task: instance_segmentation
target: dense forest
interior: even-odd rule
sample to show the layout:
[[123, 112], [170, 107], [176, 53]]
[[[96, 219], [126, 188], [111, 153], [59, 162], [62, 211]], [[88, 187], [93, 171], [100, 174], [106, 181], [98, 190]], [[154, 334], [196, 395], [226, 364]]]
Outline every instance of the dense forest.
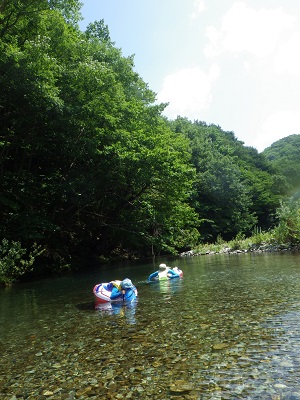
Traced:
[[[174, 122], [161, 115], [167, 104], [157, 104], [155, 94], [134, 69], [134, 58], [123, 56], [110, 37], [109, 28], [102, 20], [91, 23], [83, 33], [79, 28], [81, 3], [77, 0], [20, 0], [12, 2], [0, 0], [0, 186], [0, 234], [2, 255], [14, 250], [20, 257], [29, 252], [28, 265], [38, 254], [40, 261], [55, 270], [84, 264], [92, 259], [103, 260], [114, 257], [136, 258], [165, 254], [175, 254], [203, 242], [213, 242], [219, 237], [229, 240], [239, 234], [250, 235], [255, 226], [267, 231], [276, 224], [276, 210], [282, 201], [291, 195], [300, 182], [300, 168], [296, 158], [300, 147], [298, 134], [277, 142], [260, 154], [253, 148], [247, 147], [230, 132], [223, 131], [221, 127], [179, 117]], [[295, 157], [291, 165], [290, 156]]]

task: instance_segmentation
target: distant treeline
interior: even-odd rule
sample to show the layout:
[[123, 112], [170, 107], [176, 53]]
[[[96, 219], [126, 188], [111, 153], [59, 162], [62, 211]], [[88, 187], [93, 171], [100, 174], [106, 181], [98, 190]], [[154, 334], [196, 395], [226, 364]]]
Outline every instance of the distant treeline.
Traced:
[[230, 240], [238, 234], [250, 235], [255, 227], [266, 230], [276, 225], [276, 210], [283, 199], [290, 196], [295, 185], [299, 183], [300, 170], [297, 166], [297, 178], [290, 179], [289, 164], [284, 169], [272, 153], [261, 154], [237, 140], [232, 132], [225, 132], [218, 126], [179, 117], [172, 122], [161, 115], [167, 104], [156, 104], [156, 95], [135, 71], [133, 57], [123, 57], [121, 50], [116, 48], [110, 37], [109, 29], [102, 20], [89, 25], [84, 33], [79, 29], [80, 5], [79, 0], [21, 0], [17, 2], [4, 1], [0, 3], [0, 217], [0, 238], [10, 242], [19, 243], [25, 248], [43, 249], [41, 256], [43, 261], [57, 269], [75, 265], [94, 258], [126, 257], [131, 258], [178, 252], [194, 247], [200, 243], [214, 242], [220, 235], [225, 240]]

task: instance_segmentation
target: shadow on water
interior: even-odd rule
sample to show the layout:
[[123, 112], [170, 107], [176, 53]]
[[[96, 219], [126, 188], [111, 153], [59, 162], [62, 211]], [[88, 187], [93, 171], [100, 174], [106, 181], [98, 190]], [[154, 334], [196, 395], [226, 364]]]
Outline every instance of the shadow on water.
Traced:
[[95, 305], [93, 301], [92, 302], [88, 302], [77, 304], [76, 303], [76, 308], [81, 311], [93, 311], [94, 313], [95, 309]]

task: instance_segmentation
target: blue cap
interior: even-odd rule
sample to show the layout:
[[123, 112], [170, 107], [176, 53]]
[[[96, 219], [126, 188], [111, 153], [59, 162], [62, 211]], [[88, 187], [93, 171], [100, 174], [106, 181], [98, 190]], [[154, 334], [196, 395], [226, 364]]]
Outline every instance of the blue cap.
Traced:
[[124, 289], [132, 289], [133, 287], [132, 281], [129, 279], [128, 278], [124, 279], [121, 283], [121, 287]]

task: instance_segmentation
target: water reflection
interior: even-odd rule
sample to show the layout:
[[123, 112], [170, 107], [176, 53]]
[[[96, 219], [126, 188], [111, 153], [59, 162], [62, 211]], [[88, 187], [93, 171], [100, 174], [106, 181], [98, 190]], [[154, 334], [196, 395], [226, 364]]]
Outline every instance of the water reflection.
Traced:
[[158, 292], [163, 295], [167, 295], [171, 296], [176, 294], [180, 292], [182, 285], [182, 280], [185, 278], [179, 278], [177, 279], [172, 279], [157, 281], [150, 282], [148, 283], [156, 296]]
[[132, 325], [136, 324], [136, 320], [135, 315], [138, 302], [138, 298], [137, 300], [126, 302], [109, 302], [95, 305], [95, 309], [101, 317], [108, 315], [116, 315], [121, 318], [125, 318], [125, 319], [127, 323]]
[[31, 321], [36, 319], [39, 316], [42, 304], [38, 300], [36, 290], [32, 289], [27, 289], [21, 290], [15, 286], [10, 288], [5, 288], [0, 297], [0, 340], [11, 338], [11, 336], [20, 335], [24, 332], [27, 332], [31, 325]]

